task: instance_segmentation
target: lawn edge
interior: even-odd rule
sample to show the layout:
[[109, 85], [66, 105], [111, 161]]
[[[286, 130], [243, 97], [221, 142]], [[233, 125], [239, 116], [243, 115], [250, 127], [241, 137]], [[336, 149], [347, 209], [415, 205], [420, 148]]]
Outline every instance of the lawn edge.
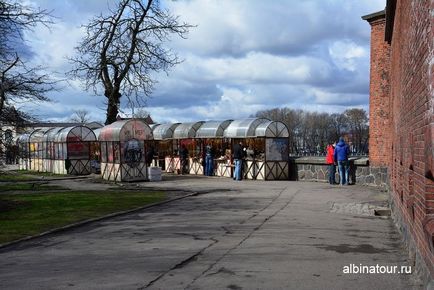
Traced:
[[99, 217], [88, 219], [56, 228], [31, 236], [27, 236], [23, 238], [9, 242], [4, 243], [0, 245], [0, 251], [8, 250], [6, 248], [12, 247], [26, 241], [28, 241], [36, 239], [50, 235], [66, 231], [96, 222], [108, 219], [115, 217], [133, 213], [149, 208], [159, 206], [182, 199], [189, 197], [198, 195], [198, 192], [193, 192], [182, 196], [162, 201], [131, 209], [112, 213]]

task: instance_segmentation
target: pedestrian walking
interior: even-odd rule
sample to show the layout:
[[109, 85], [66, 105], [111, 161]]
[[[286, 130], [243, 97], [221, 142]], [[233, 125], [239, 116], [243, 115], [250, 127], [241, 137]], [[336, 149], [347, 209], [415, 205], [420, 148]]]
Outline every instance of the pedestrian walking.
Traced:
[[350, 152], [349, 147], [345, 142], [343, 138], [341, 137], [335, 148], [334, 155], [334, 161], [337, 162], [338, 166], [339, 173], [340, 179], [340, 185], [348, 185], [349, 183], [349, 172], [350, 168], [348, 159]]

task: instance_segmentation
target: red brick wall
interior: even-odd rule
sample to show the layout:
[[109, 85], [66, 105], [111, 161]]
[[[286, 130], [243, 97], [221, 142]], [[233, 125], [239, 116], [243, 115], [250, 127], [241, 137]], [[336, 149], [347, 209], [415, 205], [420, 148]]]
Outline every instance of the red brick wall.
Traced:
[[[434, 37], [434, 0], [397, 0], [391, 45], [390, 60], [390, 94], [392, 105], [390, 134], [392, 139], [391, 162], [389, 169], [393, 202], [415, 243], [417, 249], [431, 273], [434, 278], [434, 249], [433, 245], [434, 225], [434, 199], [433, 164], [434, 124], [433, 111], [434, 61], [433, 57], [434, 53], [433, 41]], [[389, 137], [389, 132], [384, 134]]]
[[369, 157], [371, 166], [386, 166], [390, 164], [391, 141], [390, 120], [390, 111], [391, 107], [390, 100], [390, 82], [389, 77], [390, 55], [390, 45], [384, 40], [385, 26], [385, 16], [370, 21], [371, 29], [371, 56], [370, 79], [370, 108], [369, 112], [370, 116], [369, 147]]

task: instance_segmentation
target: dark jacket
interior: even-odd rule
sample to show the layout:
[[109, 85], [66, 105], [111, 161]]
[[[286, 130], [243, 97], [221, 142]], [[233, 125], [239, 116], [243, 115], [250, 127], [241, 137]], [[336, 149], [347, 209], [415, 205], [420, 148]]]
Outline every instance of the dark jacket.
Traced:
[[206, 147], [205, 153], [206, 151], [206, 156], [211, 157], [215, 156], [214, 155], [214, 150], [212, 146], [208, 145]]
[[179, 154], [181, 160], [186, 160], [188, 157], [188, 149], [185, 147], [181, 147]]
[[234, 147], [233, 158], [236, 159], [243, 159], [244, 157], [244, 153], [243, 149], [240, 144], [235, 144]]
[[341, 138], [335, 148], [334, 155], [334, 160], [337, 161], [347, 161], [350, 153], [349, 147], [342, 138]]

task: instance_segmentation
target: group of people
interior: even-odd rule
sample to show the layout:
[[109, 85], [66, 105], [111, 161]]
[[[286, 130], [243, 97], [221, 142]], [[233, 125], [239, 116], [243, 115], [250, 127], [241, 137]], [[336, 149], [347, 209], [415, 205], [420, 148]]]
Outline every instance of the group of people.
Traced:
[[334, 142], [334, 143], [327, 146], [326, 153], [327, 151], [326, 158], [326, 162], [329, 166], [329, 176], [328, 180], [330, 184], [338, 184], [335, 179], [336, 166], [338, 166], [339, 177], [340, 185], [349, 185], [349, 180], [350, 166], [348, 156], [349, 158], [350, 151], [349, 147], [341, 136], [338, 143]]
[[[242, 140], [234, 145], [233, 150], [234, 169], [234, 173], [233, 180], [242, 180], [242, 172], [243, 160], [246, 156], [246, 150], [243, 146]], [[214, 176], [214, 159], [215, 151], [211, 143], [208, 143], [204, 149], [203, 161], [204, 175], [209, 176]], [[180, 174], [188, 173], [188, 150], [183, 143], [179, 151], [180, 161]]]
[[[211, 143], [208, 143], [205, 148], [204, 152], [203, 161], [204, 175], [209, 176], [213, 176], [214, 174], [214, 156], [215, 154], [214, 149]], [[189, 154], [188, 150], [184, 144], [182, 144], [179, 152], [180, 160], [181, 174], [189, 173], [188, 172], [188, 154]]]

